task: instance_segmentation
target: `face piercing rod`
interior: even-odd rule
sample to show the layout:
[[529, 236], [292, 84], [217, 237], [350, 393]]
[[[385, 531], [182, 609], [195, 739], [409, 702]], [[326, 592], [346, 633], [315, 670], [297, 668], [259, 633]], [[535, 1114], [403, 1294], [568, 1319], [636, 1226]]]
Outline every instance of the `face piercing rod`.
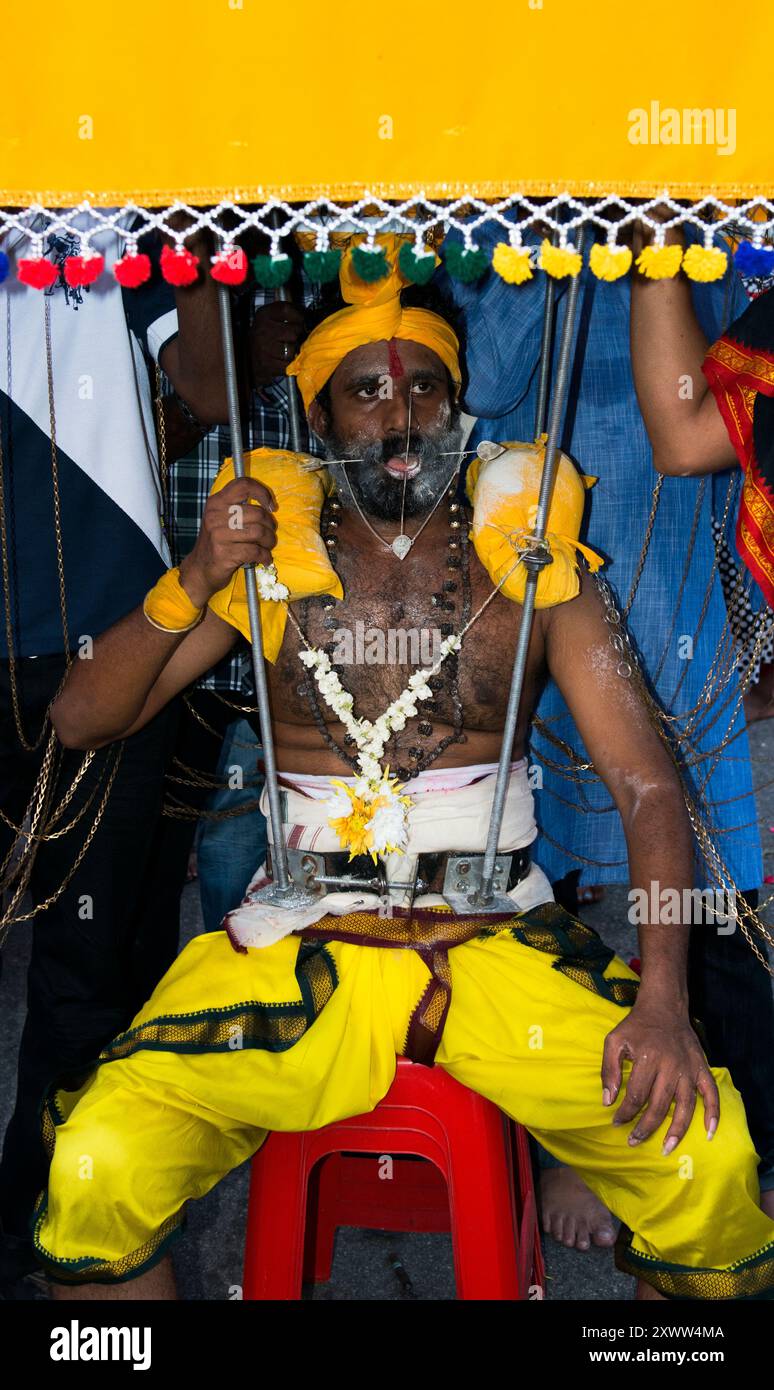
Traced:
[[[528, 569], [521, 623], [514, 659], [509, 697], [480, 884], [473, 896], [473, 905], [479, 909], [492, 908], [494, 900], [492, 889], [498, 845], [510, 773], [510, 763], [526, 669], [528, 650], [533, 625], [536, 591], [540, 570], [551, 561], [550, 552], [544, 542], [550, 506], [559, 459], [559, 441], [569, 384], [572, 350], [580, 284], [579, 274], [573, 278], [568, 291], [549, 426], [531, 553], [522, 561]], [[582, 253], [585, 228], [581, 228], [577, 240], [577, 249]]]
[[[291, 908], [313, 902], [312, 896], [297, 889], [289, 879], [270, 711], [255, 567], [247, 564], [244, 569], [250, 628], [253, 668], [266, 774], [266, 783], [273, 843], [272, 865], [274, 881], [263, 895], [265, 899]], [[218, 290], [232, 455], [235, 477], [245, 477], [232, 328], [231, 304], [228, 287], [220, 285]]]

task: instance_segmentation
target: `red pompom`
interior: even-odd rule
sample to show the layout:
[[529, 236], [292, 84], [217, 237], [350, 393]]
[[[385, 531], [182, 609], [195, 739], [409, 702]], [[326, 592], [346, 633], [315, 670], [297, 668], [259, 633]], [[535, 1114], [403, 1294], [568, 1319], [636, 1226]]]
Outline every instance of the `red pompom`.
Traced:
[[76, 288], [90, 285], [95, 282], [104, 269], [104, 257], [97, 254], [86, 256], [70, 256], [65, 259], [64, 268], [64, 276], [67, 284], [72, 288]]
[[232, 247], [217, 254], [213, 259], [211, 265], [211, 274], [213, 279], [225, 285], [235, 285], [243, 283], [247, 275], [248, 263], [246, 253], [240, 247]]
[[45, 289], [52, 285], [58, 276], [58, 268], [46, 257], [22, 258], [17, 263], [17, 272], [19, 280], [23, 283], [37, 289]]
[[151, 276], [151, 264], [150, 259], [146, 254], [140, 253], [126, 255], [122, 258], [116, 261], [113, 268], [115, 277], [121, 286], [127, 288], [136, 288], [146, 282]]
[[185, 248], [174, 249], [169, 246], [164, 246], [161, 255], [161, 269], [164, 279], [169, 283], [176, 286], [185, 286], [191, 284], [198, 278], [199, 259]]

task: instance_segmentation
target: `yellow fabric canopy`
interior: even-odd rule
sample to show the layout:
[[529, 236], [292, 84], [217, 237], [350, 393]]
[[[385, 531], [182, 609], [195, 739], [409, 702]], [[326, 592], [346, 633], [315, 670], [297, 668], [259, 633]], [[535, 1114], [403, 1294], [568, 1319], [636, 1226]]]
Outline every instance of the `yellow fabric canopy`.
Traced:
[[0, 128], [0, 203], [71, 206], [85, 198], [107, 207], [131, 199], [151, 207], [180, 198], [190, 202], [302, 200], [324, 194], [347, 200], [369, 190], [384, 197], [528, 194], [650, 194], [746, 196], [774, 189], [774, 147], [770, 138], [770, 56], [774, 46], [774, 11], [769, 0], [752, 0], [720, 17], [711, 4], [683, 8], [668, 0], [626, 7], [620, 0], [491, 0], [485, 8], [456, 0], [444, 5], [342, 10], [304, 0], [289, 8], [248, 0], [134, 1], [129, 8], [84, 0], [70, 15], [45, 0], [31, 14], [17, 4], [4, 17], [3, 119]]

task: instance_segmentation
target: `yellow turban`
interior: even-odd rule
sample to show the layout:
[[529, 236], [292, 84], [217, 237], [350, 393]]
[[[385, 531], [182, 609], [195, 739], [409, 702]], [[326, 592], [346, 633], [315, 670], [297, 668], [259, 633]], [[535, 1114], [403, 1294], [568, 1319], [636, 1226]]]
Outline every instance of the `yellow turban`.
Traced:
[[400, 290], [409, 283], [399, 270], [397, 259], [402, 239], [391, 234], [376, 238], [379, 249], [384, 250], [390, 269], [388, 275], [373, 283], [365, 283], [352, 270], [352, 244], [343, 254], [340, 275], [341, 293], [349, 306], [329, 316], [309, 335], [295, 359], [287, 366], [287, 374], [296, 378], [306, 410], [349, 352], [366, 344], [396, 338], [420, 343], [434, 351], [448, 369], [457, 391], [461, 383], [458, 339], [449, 324], [437, 314], [421, 308], [402, 308], [399, 297]]

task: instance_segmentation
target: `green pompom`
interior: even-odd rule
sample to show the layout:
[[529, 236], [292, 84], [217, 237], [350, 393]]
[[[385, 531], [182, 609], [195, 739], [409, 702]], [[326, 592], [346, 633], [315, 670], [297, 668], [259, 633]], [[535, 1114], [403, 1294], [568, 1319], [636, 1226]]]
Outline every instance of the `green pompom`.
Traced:
[[273, 289], [283, 286], [290, 278], [293, 266], [291, 258], [285, 254], [277, 257], [261, 254], [252, 259], [252, 266], [255, 278], [259, 285], [267, 289]]
[[378, 248], [373, 251], [367, 251], [357, 245], [352, 251], [352, 266], [357, 276], [365, 283], [373, 283], [385, 277], [389, 272], [389, 266], [384, 249]]
[[341, 252], [337, 249], [330, 249], [322, 251], [312, 251], [304, 253], [304, 270], [309, 280], [314, 283], [323, 284], [332, 282], [338, 277], [341, 259]]
[[444, 261], [451, 277], [467, 284], [473, 283], [481, 277], [487, 269], [489, 264], [487, 253], [482, 250], [466, 250], [460, 242], [447, 242], [444, 248]]
[[417, 255], [412, 245], [406, 241], [401, 247], [398, 259], [399, 268], [406, 279], [421, 285], [427, 284], [433, 276], [436, 265], [436, 259], [433, 252]]

